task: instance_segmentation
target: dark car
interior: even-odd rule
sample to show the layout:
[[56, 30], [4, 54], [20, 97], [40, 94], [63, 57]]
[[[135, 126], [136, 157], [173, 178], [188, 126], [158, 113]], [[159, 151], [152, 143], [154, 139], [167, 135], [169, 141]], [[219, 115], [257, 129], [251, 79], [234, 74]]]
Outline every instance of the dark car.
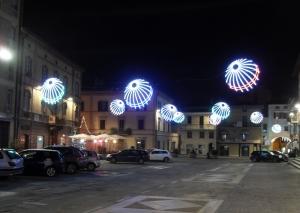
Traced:
[[20, 153], [21, 156], [24, 160], [24, 173], [27, 174], [43, 174], [49, 177], [53, 177], [59, 173], [63, 172], [64, 166], [64, 162], [63, 157], [59, 151], [43, 149], [28, 149], [21, 152]]
[[138, 163], [143, 164], [144, 162], [149, 160], [149, 156], [147, 152], [143, 150], [127, 149], [128, 150], [123, 150], [117, 153], [109, 154], [107, 155], [106, 160], [112, 162], [110, 163], [125, 162], [134, 162]]
[[278, 155], [275, 155], [274, 153], [267, 151], [254, 151], [251, 153], [250, 160], [253, 162], [258, 162], [262, 161], [267, 162], [279, 162], [281, 161]]
[[289, 162], [288, 161], [289, 159], [288, 154], [285, 154], [279, 151], [273, 150], [275, 151], [270, 151], [273, 153], [278, 156], [281, 161]]
[[63, 155], [64, 159], [65, 166], [65, 170], [68, 174], [72, 174], [76, 173], [77, 170], [86, 168], [88, 161], [87, 162], [87, 157], [82, 151], [75, 147], [69, 146], [51, 146], [44, 148], [47, 149], [56, 150], [58, 151]]

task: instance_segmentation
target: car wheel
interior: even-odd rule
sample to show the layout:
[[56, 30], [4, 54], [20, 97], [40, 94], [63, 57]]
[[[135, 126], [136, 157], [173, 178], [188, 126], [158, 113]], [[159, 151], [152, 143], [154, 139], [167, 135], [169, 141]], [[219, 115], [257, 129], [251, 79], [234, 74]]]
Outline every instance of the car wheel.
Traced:
[[70, 174], [74, 174], [77, 170], [77, 168], [75, 164], [71, 163], [72, 164], [68, 164], [66, 170], [67, 173]]
[[117, 163], [117, 159], [116, 158], [112, 158], [111, 161], [111, 163]]
[[56, 174], [56, 169], [54, 167], [50, 166], [51, 167], [47, 167], [45, 171], [46, 176], [49, 177], [54, 177]]
[[140, 158], [138, 161], [139, 164], [144, 164], [144, 159]]
[[167, 157], [166, 157], [162, 160], [165, 162], [169, 162], [171, 160]]
[[96, 166], [95, 165], [94, 163], [90, 163], [87, 165], [87, 169], [90, 171], [95, 171]]

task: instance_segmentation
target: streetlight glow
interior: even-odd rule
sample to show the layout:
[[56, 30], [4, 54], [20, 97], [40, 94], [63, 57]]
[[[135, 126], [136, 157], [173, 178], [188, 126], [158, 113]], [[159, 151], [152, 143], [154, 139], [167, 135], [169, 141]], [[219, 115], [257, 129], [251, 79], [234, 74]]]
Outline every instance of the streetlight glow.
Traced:
[[0, 47], [0, 59], [4, 61], [10, 61], [13, 57], [12, 52], [8, 49], [4, 47]]
[[299, 112], [300, 108], [300, 103], [296, 103], [295, 106], [295, 107]]

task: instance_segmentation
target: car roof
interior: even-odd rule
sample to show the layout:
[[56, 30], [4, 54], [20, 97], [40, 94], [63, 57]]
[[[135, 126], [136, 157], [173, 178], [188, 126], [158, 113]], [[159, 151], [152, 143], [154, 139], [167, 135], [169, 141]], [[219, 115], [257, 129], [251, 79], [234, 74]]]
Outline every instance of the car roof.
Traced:
[[0, 148], [0, 151], [17, 151], [15, 149], [5, 148]]
[[159, 149], [154, 149], [151, 151], [167, 151], [169, 150]]
[[25, 151], [37, 151], [50, 152], [60, 152], [56, 150], [44, 149], [24, 149], [26, 150], [22, 150], [22, 152]]

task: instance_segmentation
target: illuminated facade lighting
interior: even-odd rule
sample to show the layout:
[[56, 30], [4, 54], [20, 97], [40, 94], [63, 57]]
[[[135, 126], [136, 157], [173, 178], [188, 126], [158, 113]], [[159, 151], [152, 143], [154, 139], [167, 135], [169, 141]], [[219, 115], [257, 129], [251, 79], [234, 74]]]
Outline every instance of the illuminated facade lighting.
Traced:
[[221, 118], [222, 117], [217, 114], [211, 114], [209, 118], [209, 123], [212, 125], [216, 126], [220, 124], [222, 120]]
[[177, 112], [177, 108], [173, 105], [171, 104], [167, 104], [163, 106], [162, 107], [160, 111], [161, 115], [161, 117], [166, 121], [172, 121], [175, 113]]
[[183, 113], [181, 112], [175, 112], [173, 117], [173, 121], [177, 123], [182, 123], [184, 121], [185, 117]]
[[220, 116], [222, 120], [223, 120], [229, 117], [230, 113], [230, 108], [228, 104], [224, 102], [219, 102], [215, 104], [212, 108], [212, 114], [216, 114]]
[[126, 103], [129, 107], [134, 108], [134, 109], [139, 108], [139, 109], [145, 107], [151, 99], [153, 92], [153, 90], [150, 84], [146, 81], [142, 79], [135, 79], [129, 83], [125, 89], [124, 94], [124, 98]]
[[63, 83], [59, 79], [55, 78], [48, 78], [44, 83], [42, 87], [41, 94], [42, 92], [42, 100], [47, 103], [52, 105], [57, 103], [61, 100], [64, 95], [64, 91], [65, 89]]
[[238, 92], [239, 91], [241, 92], [248, 91], [254, 87], [259, 79], [259, 77], [260, 71], [258, 67], [252, 60], [244, 59], [240, 59], [233, 61], [228, 67], [225, 73], [226, 84], [227, 83], [229, 87], [229, 88], [234, 90]]
[[113, 100], [110, 104], [110, 109], [111, 113], [117, 116], [123, 114], [125, 111], [125, 105], [123, 101], [119, 99], [117, 99]]
[[263, 117], [262, 113], [258, 112], [253, 112], [250, 116], [250, 121], [255, 124], [259, 124], [263, 121]]

